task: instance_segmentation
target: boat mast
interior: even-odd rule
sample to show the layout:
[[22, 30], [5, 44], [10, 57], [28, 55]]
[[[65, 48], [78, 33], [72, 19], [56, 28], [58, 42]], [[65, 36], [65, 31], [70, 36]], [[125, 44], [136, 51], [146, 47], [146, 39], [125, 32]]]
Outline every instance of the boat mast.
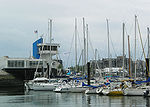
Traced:
[[124, 77], [124, 55], [125, 57], [124, 52], [124, 34], [125, 36], [124, 32], [125, 28], [125, 24], [123, 22], [123, 79]]
[[52, 34], [52, 21], [53, 20], [49, 19], [49, 28], [48, 26], [49, 30], [48, 34], [49, 32], [50, 42], [50, 52], [49, 65], [49, 78], [50, 80], [51, 70], [51, 65], [52, 61], [51, 48], [51, 44], [52, 40], [51, 42]]
[[131, 79], [131, 75], [130, 62], [130, 45], [129, 34], [128, 37], [128, 47], [129, 59], [129, 76]]
[[139, 34], [142, 48], [144, 57], [146, 62], [146, 80], [148, 80], [149, 76], [149, 69], [148, 71], [149, 67], [148, 69], [148, 64], [146, 60], [146, 56], [144, 50], [144, 48], [142, 40], [142, 36], [140, 31], [139, 22], [138, 24], [138, 20], [137, 18], [137, 22]]
[[109, 26], [108, 19], [106, 19], [107, 23], [107, 31], [108, 43], [108, 60], [109, 62], [108, 61], [109, 73], [110, 71], [110, 53], [109, 40]]
[[148, 68], [148, 72], [147, 70], [148, 74], [149, 75], [150, 62], [150, 48], [149, 44], [150, 46], [149, 41], [149, 27], [147, 27], [147, 31], [148, 41], [148, 60], [149, 64], [147, 68]]
[[75, 17], [75, 72], [77, 72], [77, 19]]
[[88, 38], [89, 34], [88, 29], [88, 24], [86, 24], [86, 29], [87, 41], [87, 63], [88, 61], [88, 40], [89, 36]]
[[85, 21], [83, 16], [83, 30], [84, 42], [84, 73], [85, 75], [86, 67], [86, 43], [85, 30]]
[[149, 27], [147, 27], [147, 32], [148, 44], [148, 58], [150, 58], [150, 53], [149, 40]]
[[136, 79], [136, 22], [137, 16], [135, 14], [135, 81]]
[[82, 49], [82, 69], [84, 75], [84, 49]]
[[95, 49], [95, 71], [96, 73], [97, 63], [97, 49]]

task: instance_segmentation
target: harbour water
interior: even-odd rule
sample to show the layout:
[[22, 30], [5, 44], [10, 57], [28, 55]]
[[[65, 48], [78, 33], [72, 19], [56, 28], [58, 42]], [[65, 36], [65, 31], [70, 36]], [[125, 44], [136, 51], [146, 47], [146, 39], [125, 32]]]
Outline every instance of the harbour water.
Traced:
[[1, 89], [0, 92], [0, 107], [150, 107], [150, 97], [134, 96], [102, 96], [93, 94], [89, 95], [84, 94], [80, 93], [57, 93], [49, 91], [25, 91], [22, 89], [15, 88], [17, 89], [12, 89], [8, 88], [10, 89]]

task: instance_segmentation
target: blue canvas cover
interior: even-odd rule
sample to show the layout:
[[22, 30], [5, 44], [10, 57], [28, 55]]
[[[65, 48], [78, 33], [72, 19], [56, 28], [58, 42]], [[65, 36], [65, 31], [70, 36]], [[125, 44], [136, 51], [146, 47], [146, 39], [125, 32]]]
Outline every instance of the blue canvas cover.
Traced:
[[37, 59], [41, 58], [40, 57], [40, 56], [37, 44], [42, 43], [43, 43], [43, 38], [41, 38], [37, 40], [33, 43], [33, 57]]
[[149, 76], [148, 80], [144, 81], [136, 81], [135, 84], [147, 83], [150, 82], [150, 78]]
[[111, 83], [105, 83], [101, 85], [98, 86], [88, 85], [83, 82], [82, 81], [82, 86], [86, 86], [91, 87], [94, 89], [95, 88], [106, 86], [110, 84]]

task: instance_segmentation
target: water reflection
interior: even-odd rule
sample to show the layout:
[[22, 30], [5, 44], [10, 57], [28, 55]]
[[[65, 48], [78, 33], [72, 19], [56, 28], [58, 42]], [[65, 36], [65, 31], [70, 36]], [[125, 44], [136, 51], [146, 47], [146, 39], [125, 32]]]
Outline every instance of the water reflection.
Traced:
[[149, 97], [145, 97], [146, 101], [146, 107], [150, 107], [149, 101], [150, 99]]
[[93, 94], [89, 95], [88, 95], [81, 93], [57, 93], [49, 91], [34, 91], [10, 90], [0, 90], [0, 107], [3, 106], [9, 107], [11, 103], [12, 106], [20, 106], [20, 104], [23, 106], [27, 106], [31, 107], [40, 106], [49, 107], [47, 106], [64, 107], [78, 107], [76, 106], [83, 107], [93, 107], [98, 106], [103, 107], [101, 106], [110, 107], [131, 107], [136, 106], [140, 107], [143, 106], [150, 107], [150, 102], [149, 104], [150, 97], [145, 97], [145, 98], [141, 96], [130, 97], [128, 96], [102, 96]]
[[13, 88], [7, 87], [9, 88], [0, 88], [0, 96], [4, 95], [8, 96], [6, 95], [24, 95], [24, 87], [18, 87], [20, 88], [16, 87], [18, 88]]

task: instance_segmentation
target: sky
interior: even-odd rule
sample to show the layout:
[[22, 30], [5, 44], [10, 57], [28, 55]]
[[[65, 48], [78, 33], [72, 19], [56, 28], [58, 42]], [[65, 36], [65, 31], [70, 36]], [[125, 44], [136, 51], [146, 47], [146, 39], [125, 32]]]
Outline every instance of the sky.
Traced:
[[[84, 16], [86, 23], [89, 27], [89, 42], [90, 40], [89, 49], [89, 60], [94, 59], [94, 54], [93, 50], [98, 49], [99, 58], [104, 58], [108, 57], [107, 52], [108, 54], [107, 43], [107, 36], [106, 19], [110, 20], [109, 21], [110, 43], [110, 49], [111, 57], [114, 57], [122, 55], [122, 23], [125, 23], [126, 28], [125, 43], [125, 52], [128, 57], [128, 47], [127, 36], [130, 35], [131, 51], [131, 55], [134, 59], [134, 28], [134, 16], [137, 15], [141, 33], [142, 35], [143, 44], [145, 44], [147, 37], [147, 28], [150, 24], [149, 18], [150, 20], [150, 1], [146, 0], [0, 0], [0, 57], [4, 56], [15, 57], [30, 57], [32, 50], [32, 44], [39, 36], [43, 35], [45, 42], [49, 40], [47, 35], [48, 29], [48, 19], [53, 19], [53, 25], [52, 38], [54, 38], [54, 42], [56, 42], [60, 44], [59, 54], [60, 58], [64, 61], [64, 66], [69, 66], [73, 65], [75, 61], [73, 41], [72, 40], [75, 31], [74, 22], [75, 18], [77, 18], [78, 38], [79, 36], [78, 43], [78, 60], [81, 53], [81, 49], [83, 48], [83, 35], [82, 20]], [[141, 42], [140, 42], [138, 30], [137, 31], [137, 58], [141, 59], [142, 53]], [[34, 30], [38, 30], [38, 37], [34, 32]], [[145, 47], [145, 52], [147, 55], [147, 47]]]

